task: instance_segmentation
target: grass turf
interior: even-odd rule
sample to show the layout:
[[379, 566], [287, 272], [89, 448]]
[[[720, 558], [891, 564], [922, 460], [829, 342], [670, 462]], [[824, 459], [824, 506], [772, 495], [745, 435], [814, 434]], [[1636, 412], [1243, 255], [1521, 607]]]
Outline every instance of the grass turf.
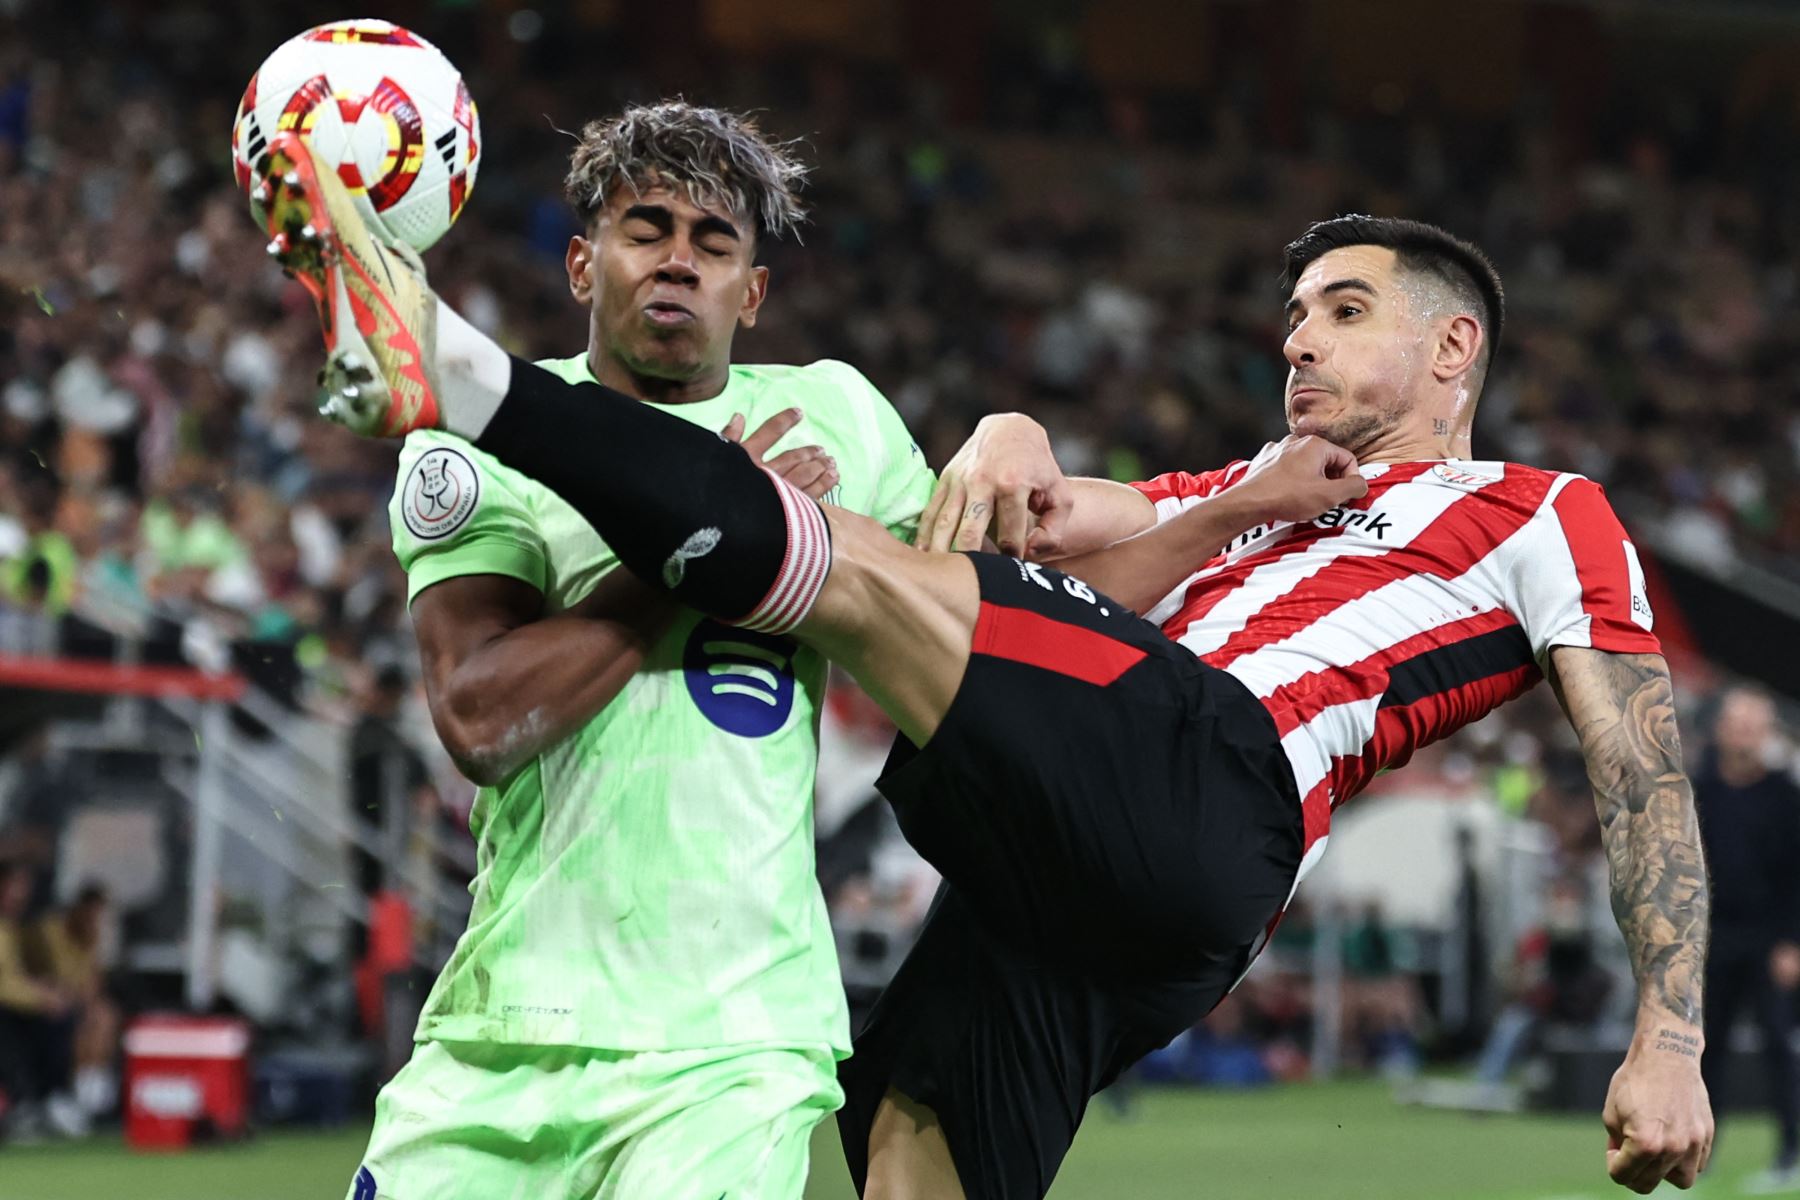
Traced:
[[[1051, 1194], [1051, 1200], [1416, 1200], [1609, 1200], [1629, 1194], [1606, 1180], [1598, 1117], [1478, 1117], [1397, 1107], [1379, 1083], [1356, 1081], [1276, 1088], [1244, 1093], [1156, 1089], [1142, 1092], [1130, 1120], [1119, 1120], [1096, 1104]], [[364, 1128], [318, 1133], [270, 1133], [244, 1145], [172, 1155], [133, 1155], [112, 1137], [76, 1143], [0, 1148], [0, 1200], [336, 1200], [344, 1195], [364, 1144]], [[1690, 1196], [1736, 1196], [1738, 1180], [1768, 1162], [1773, 1132], [1760, 1117], [1735, 1120], [1716, 1168]], [[832, 1125], [815, 1136], [813, 1174], [805, 1200], [844, 1200], [853, 1196]]]

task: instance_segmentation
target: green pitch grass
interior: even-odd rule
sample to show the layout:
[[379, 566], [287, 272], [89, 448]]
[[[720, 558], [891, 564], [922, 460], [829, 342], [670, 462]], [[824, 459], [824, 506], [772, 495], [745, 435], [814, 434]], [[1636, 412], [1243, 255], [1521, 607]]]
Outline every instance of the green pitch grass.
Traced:
[[[1612, 1200], [1632, 1194], [1610, 1184], [1604, 1175], [1601, 1128], [1595, 1117], [1478, 1117], [1398, 1107], [1380, 1084], [1365, 1081], [1276, 1088], [1244, 1093], [1156, 1089], [1141, 1092], [1131, 1118], [1122, 1121], [1095, 1105], [1050, 1200], [1387, 1200]], [[365, 1132], [361, 1128], [315, 1134], [268, 1134], [247, 1145], [172, 1155], [132, 1155], [112, 1137], [74, 1144], [0, 1148], [0, 1200], [340, 1200], [358, 1163]], [[1682, 1194], [1665, 1185], [1657, 1194], [1719, 1197], [1738, 1195], [1737, 1182], [1767, 1163], [1773, 1132], [1760, 1117], [1734, 1120], [1716, 1170], [1694, 1191]], [[813, 1175], [805, 1200], [846, 1200], [853, 1197], [832, 1126], [815, 1137]]]

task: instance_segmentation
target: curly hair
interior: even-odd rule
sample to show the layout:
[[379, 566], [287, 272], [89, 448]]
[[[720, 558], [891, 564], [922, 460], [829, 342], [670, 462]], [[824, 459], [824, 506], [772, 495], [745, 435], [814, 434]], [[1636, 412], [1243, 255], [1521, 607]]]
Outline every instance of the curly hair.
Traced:
[[696, 204], [720, 203], [753, 219], [758, 237], [796, 234], [806, 214], [796, 195], [810, 170], [793, 154], [798, 143], [767, 139], [751, 117], [675, 100], [629, 107], [615, 117], [588, 122], [581, 131], [565, 182], [565, 195], [585, 225], [590, 225], [619, 183], [639, 192], [656, 182], [682, 186]]

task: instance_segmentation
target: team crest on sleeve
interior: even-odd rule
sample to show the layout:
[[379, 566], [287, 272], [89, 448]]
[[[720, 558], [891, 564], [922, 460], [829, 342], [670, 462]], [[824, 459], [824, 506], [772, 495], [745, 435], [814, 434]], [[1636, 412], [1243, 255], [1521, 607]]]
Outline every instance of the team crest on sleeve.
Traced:
[[439, 539], [462, 527], [473, 513], [479, 498], [480, 483], [478, 471], [465, 455], [449, 447], [436, 447], [427, 451], [413, 466], [403, 487], [401, 508], [405, 525], [414, 536], [423, 540]]
[[1504, 477], [1502, 472], [1497, 472], [1485, 464], [1451, 461], [1433, 466], [1431, 474], [1439, 481], [1461, 489], [1472, 491], [1499, 481]]

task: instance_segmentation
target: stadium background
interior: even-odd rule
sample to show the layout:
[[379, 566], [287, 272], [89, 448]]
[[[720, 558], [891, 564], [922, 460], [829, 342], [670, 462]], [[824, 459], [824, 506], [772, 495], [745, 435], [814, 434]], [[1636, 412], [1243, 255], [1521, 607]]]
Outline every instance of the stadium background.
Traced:
[[[566, 299], [560, 259], [573, 223], [558, 195], [570, 130], [629, 101], [667, 96], [760, 111], [770, 131], [806, 140], [816, 171], [804, 244], [770, 247], [771, 302], [736, 350], [740, 361], [850, 360], [889, 394], [938, 466], [986, 411], [1023, 408], [1047, 424], [1067, 470], [1129, 479], [1241, 457], [1280, 430], [1278, 249], [1314, 218], [1355, 210], [1440, 222], [1489, 249], [1509, 286], [1507, 341], [1483, 403], [1476, 450], [1601, 479], [1644, 552], [1696, 760], [1719, 687], [1746, 678], [1793, 699], [1800, 600], [1800, 6], [1780, 0], [1287, 4], [1058, 0], [572, 0], [566, 4], [396, 3], [365, 11], [416, 28], [461, 66], [480, 107], [485, 145], [472, 205], [428, 262], [445, 296], [519, 354], [567, 354], [585, 343], [584, 313]], [[0, 1144], [0, 1197], [338, 1195], [358, 1157], [372, 1082], [404, 1051], [412, 1008], [459, 926], [469, 794], [431, 737], [384, 520], [395, 449], [357, 442], [310, 415], [318, 336], [303, 295], [268, 264], [229, 177], [226, 140], [242, 84], [269, 49], [308, 24], [351, 14], [319, 5], [0, 0], [0, 859], [29, 863], [39, 910], [102, 882], [101, 986], [122, 1014], [178, 1009], [240, 1013], [253, 1029], [254, 1141], [152, 1159], [122, 1150], [115, 1116], [86, 1138]], [[1604, 1196], [1598, 1095], [1624, 1044], [1630, 997], [1578, 756], [1542, 689], [1420, 761], [1350, 809], [1275, 950], [1221, 1014], [1094, 1112], [1054, 1196]], [[932, 883], [866, 792], [882, 732], [847, 690], [835, 696], [820, 780], [821, 865], [854, 997], [864, 997], [902, 948]], [[1580, 946], [1584, 967], [1501, 1088], [1479, 1083], [1474, 1065], [1506, 1018], [1545, 1011], [1544, 943]], [[1771, 1142], [1757, 1116], [1728, 1124], [1714, 1191], [1764, 1164]], [[809, 1196], [847, 1195], [833, 1132], [824, 1130]]]

